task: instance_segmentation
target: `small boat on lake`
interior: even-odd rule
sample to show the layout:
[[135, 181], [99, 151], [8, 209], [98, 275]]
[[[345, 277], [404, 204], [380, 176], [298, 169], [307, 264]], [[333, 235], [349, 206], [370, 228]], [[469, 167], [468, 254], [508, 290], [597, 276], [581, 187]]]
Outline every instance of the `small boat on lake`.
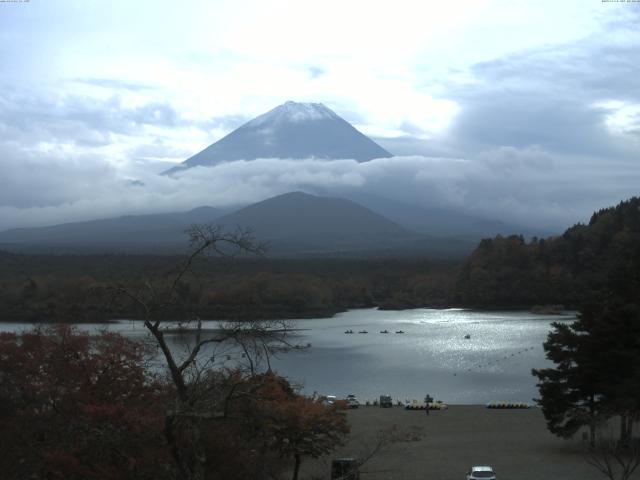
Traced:
[[353, 334], [354, 332], [354, 331], [350, 329], [348, 330], [347, 330], [343, 333], [348, 334]]
[[369, 332], [365, 330], [362, 330], [357, 333], [362, 334], [366, 334]]
[[399, 330], [394, 332], [397, 334], [404, 334], [405, 332], [401, 330]]
[[389, 331], [385, 329], [385, 330], [380, 331], [381, 334], [388, 334], [389, 332]]
[[471, 338], [470, 334], [466, 334], [464, 337], [465, 339], [469, 339]]

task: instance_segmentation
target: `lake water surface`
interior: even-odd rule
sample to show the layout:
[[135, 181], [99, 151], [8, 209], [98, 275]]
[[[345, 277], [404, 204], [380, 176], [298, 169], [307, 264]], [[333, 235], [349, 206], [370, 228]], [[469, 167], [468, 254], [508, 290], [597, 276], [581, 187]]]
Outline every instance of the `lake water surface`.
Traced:
[[[293, 342], [312, 345], [308, 348], [281, 353], [271, 360], [272, 368], [296, 383], [301, 383], [306, 393], [318, 392], [343, 397], [352, 392], [362, 401], [387, 394], [396, 399], [422, 399], [428, 393], [437, 399], [454, 404], [473, 404], [494, 401], [530, 401], [538, 395], [531, 369], [548, 366], [542, 346], [553, 321], [573, 321], [575, 315], [553, 316], [524, 312], [484, 312], [456, 309], [439, 310], [419, 309], [400, 311], [382, 311], [374, 309], [359, 309], [342, 313], [330, 318], [296, 320]], [[106, 328], [136, 338], [144, 338], [148, 335], [140, 322], [122, 321], [111, 325], [82, 325], [78, 327], [94, 331]], [[0, 323], [0, 331], [19, 331], [31, 327], [25, 324]], [[172, 340], [173, 347], [180, 350], [191, 337], [175, 336]], [[218, 322], [204, 322], [204, 327], [214, 328]], [[202, 354], [209, 357], [215, 352], [210, 349]], [[218, 359], [226, 353], [217, 350]], [[355, 334], [344, 334], [350, 328]], [[367, 334], [356, 333], [366, 329]], [[388, 329], [388, 334], [378, 333]]]

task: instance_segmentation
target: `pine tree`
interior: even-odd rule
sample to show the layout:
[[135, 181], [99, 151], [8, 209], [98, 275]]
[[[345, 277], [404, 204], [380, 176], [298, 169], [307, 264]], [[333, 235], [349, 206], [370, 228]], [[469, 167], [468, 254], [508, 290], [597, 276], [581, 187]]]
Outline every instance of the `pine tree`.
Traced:
[[553, 328], [544, 344], [547, 358], [556, 364], [555, 368], [532, 370], [533, 375], [538, 377], [539, 381], [538, 385], [541, 397], [537, 402], [540, 406], [546, 419], [549, 431], [564, 438], [572, 437], [581, 427], [589, 426], [591, 444], [595, 444], [596, 427], [603, 408], [601, 392], [597, 375], [597, 359], [589, 352], [593, 347], [588, 334], [584, 332], [580, 319], [570, 325], [559, 323], [552, 324]]
[[583, 426], [589, 426], [591, 445], [595, 444], [595, 429], [600, 421], [616, 416], [620, 418], [620, 441], [623, 445], [631, 440], [633, 423], [640, 417], [640, 305], [624, 301], [619, 297], [608, 301], [600, 299], [584, 307], [578, 319], [570, 325], [555, 323], [544, 346], [548, 358], [556, 364], [555, 368], [532, 370], [539, 380], [538, 385], [541, 397], [538, 401], [546, 418], [550, 432], [562, 437], [571, 437]]

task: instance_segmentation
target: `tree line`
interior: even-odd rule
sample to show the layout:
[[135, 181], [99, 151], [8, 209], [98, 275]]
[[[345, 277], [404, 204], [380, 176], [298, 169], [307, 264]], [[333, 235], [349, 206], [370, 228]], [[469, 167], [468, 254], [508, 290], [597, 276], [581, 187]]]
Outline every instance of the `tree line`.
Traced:
[[[448, 307], [455, 276], [455, 264], [426, 261], [421, 259], [392, 261], [388, 260], [339, 260], [240, 258], [232, 262], [219, 258], [197, 258], [199, 277], [182, 279], [178, 293], [182, 303], [167, 314], [177, 320], [196, 310], [201, 318], [245, 320], [314, 317], [328, 316], [347, 309], [379, 306], [383, 308], [408, 308], [425, 306]], [[107, 287], [114, 283], [121, 283], [132, 291], [148, 288], [163, 289], [170, 283], [179, 257], [132, 256], [129, 263], [126, 256], [55, 256], [43, 255], [35, 256], [6, 254], [0, 258], [0, 320], [20, 322], [80, 322], [103, 321], [115, 318], [139, 318], [142, 313], [139, 305], [126, 298], [111, 299]]]
[[456, 281], [454, 301], [460, 305], [483, 307], [502, 306], [528, 306], [546, 304], [563, 304], [569, 307], [578, 307], [595, 293], [613, 287], [627, 291], [637, 291], [638, 279], [634, 273], [640, 254], [640, 221], [638, 214], [640, 199], [635, 197], [614, 207], [603, 209], [593, 214], [587, 225], [578, 224], [566, 230], [562, 235], [545, 239], [532, 238], [529, 242], [521, 236], [498, 237], [483, 240], [462, 266]]

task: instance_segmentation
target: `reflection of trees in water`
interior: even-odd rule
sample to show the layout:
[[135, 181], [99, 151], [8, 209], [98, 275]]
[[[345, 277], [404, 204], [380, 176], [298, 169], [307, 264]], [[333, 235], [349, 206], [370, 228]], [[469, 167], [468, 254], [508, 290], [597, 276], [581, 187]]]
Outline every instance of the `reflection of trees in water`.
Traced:
[[[297, 350], [310, 347], [310, 344], [297, 344], [292, 341], [290, 321], [271, 321], [260, 323], [267, 324], [271, 327], [259, 332], [242, 324], [234, 324], [230, 327], [224, 324], [217, 329], [201, 330], [207, 335], [221, 337], [221, 342], [212, 342], [203, 346], [199, 351], [195, 359], [200, 368], [215, 369], [246, 369], [253, 372], [263, 372], [271, 369], [271, 359], [279, 357], [292, 349]], [[182, 361], [189, 357], [197, 343], [199, 336], [198, 332], [192, 329], [179, 331], [173, 331], [169, 329], [170, 334], [164, 334], [168, 344], [178, 359]], [[239, 330], [232, 338], [225, 338], [226, 333], [231, 329]], [[158, 348], [158, 359], [161, 360], [161, 353]]]

